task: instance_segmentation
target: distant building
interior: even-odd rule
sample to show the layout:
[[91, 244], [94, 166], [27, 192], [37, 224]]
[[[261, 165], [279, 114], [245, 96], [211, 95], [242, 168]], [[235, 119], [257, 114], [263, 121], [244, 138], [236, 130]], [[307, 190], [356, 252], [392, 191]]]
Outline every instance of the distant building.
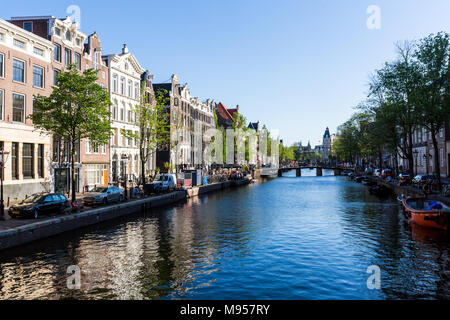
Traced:
[[217, 104], [216, 109], [216, 113], [218, 122], [218, 126], [224, 128], [224, 129], [231, 128], [233, 124], [234, 120], [234, 114], [237, 113], [239, 114], [239, 105], [234, 109], [229, 109], [221, 102]]
[[331, 154], [332, 138], [328, 127], [327, 127], [323, 137], [323, 158], [324, 160], [328, 160]]

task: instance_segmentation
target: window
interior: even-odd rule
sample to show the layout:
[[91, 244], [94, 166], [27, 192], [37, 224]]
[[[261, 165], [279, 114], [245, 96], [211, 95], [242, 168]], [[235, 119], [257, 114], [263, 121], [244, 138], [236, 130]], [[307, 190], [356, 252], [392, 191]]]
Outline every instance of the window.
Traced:
[[25, 143], [23, 144], [22, 159], [22, 165], [23, 177], [26, 179], [34, 178], [34, 144]]
[[41, 88], [45, 87], [44, 86], [44, 69], [41, 67], [37, 66], [33, 66], [33, 86]]
[[0, 120], [4, 120], [4, 115], [3, 117], [4, 111], [4, 91], [0, 89]]
[[23, 27], [26, 31], [33, 32], [33, 23], [31, 22], [24, 22], [23, 25]]
[[13, 59], [13, 80], [15, 81], [24, 83], [25, 81], [25, 62], [21, 61], [22, 60]]
[[42, 49], [35, 47], [34, 46], [33, 51], [36, 55], [42, 56], [44, 55], [44, 51]]
[[53, 77], [54, 79], [53, 84], [54, 86], [58, 86], [58, 83], [57, 78], [60, 73], [60, 71], [56, 69], [53, 72]]
[[444, 168], [444, 149], [441, 148], [440, 151], [440, 164], [441, 168]]
[[137, 81], [135, 84], [135, 99], [139, 99], [139, 84]]
[[19, 145], [17, 142], [13, 142], [12, 145], [11, 160], [12, 178], [13, 180], [17, 180], [19, 178], [18, 171], [18, 151]]
[[16, 122], [25, 122], [25, 96], [23, 95], [13, 93], [13, 121]]
[[120, 111], [120, 121], [124, 121], [124, 108], [121, 108]]
[[89, 185], [102, 185], [105, 181], [105, 177], [107, 170], [107, 165], [95, 164], [87, 164], [85, 169], [86, 175], [86, 184]]
[[97, 50], [94, 50], [93, 57], [93, 67], [96, 71], [98, 68], [98, 54]]
[[25, 45], [25, 43], [19, 40], [15, 39], [13, 41], [14, 46], [18, 47], [22, 49], [24, 49]]
[[61, 62], [61, 46], [57, 44], [55, 44], [54, 49], [54, 60], [60, 62]]
[[130, 79], [128, 82], [128, 89], [127, 87], [128, 91], [128, 97], [130, 97], [131, 99], [132, 95], [132, 82]]
[[4, 76], [4, 54], [1, 54], [0, 52], [0, 77], [3, 78]]
[[117, 93], [118, 91], [118, 78], [117, 74], [114, 74], [113, 77], [113, 81], [112, 86], [113, 92]]
[[66, 48], [65, 49], [65, 66], [68, 67], [72, 62], [72, 55], [71, 50], [70, 50]]
[[80, 47], [81, 47], [81, 42], [80, 38], [77, 38], [76, 41], [76, 45]]
[[123, 95], [125, 95], [125, 78], [121, 78], [120, 85], [120, 93]]
[[55, 28], [55, 35], [60, 36], [61, 34], [61, 30], [59, 28]]
[[81, 55], [77, 53], [75, 53], [74, 56], [74, 62], [78, 69], [79, 70], [81, 70]]
[[65, 39], [69, 41], [71, 41], [71, 36], [69, 31], [68, 30], [65, 34]]
[[0, 41], [3, 41], [4, 40], [4, 36], [1, 32], [0, 34]]
[[113, 106], [112, 107], [112, 119], [117, 120], [118, 114], [118, 110], [117, 101], [115, 101]]

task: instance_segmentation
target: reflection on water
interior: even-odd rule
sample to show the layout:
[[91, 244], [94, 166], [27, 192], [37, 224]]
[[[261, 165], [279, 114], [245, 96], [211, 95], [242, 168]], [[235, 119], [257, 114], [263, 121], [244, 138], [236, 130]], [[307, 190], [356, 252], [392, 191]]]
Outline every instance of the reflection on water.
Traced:
[[[160, 209], [101, 224], [4, 252], [0, 258], [0, 298], [5, 299], [287, 299], [368, 299], [449, 298], [449, 237], [440, 231], [426, 230], [408, 225], [393, 198], [379, 199], [369, 194], [363, 185], [347, 181], [345, 177], [334, 177], [331, 172], [324, 171], [324, 177], [315, 177], [315, 171], [303, 170], [301, 178], [295, 178], [295, 172], [288, 173], [287, 177], [260, 184], [190, 200], [173, 208]], [[71, 265], [78, 265], [81, 270], [82, 290], [71, 291], [66, 288], [67, 268]], [[381, 290], [367, 290], [367, 266], [378, 265], [382, 270]]]

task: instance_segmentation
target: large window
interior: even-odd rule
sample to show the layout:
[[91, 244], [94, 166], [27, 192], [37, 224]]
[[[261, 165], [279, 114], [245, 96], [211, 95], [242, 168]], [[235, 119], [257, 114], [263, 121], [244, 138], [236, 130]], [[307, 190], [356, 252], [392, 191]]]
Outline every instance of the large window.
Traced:
[[26, 179], [30, 179], [34, 178], [34, 144], [25, 143], [23, 144], [22, 161], [22, 165], [23, 177]]
[[85, 164], [86, 182], [84, 182], [88, 185], [102, 185], [105, 183], [105, 179], [107, 171], [107, 165], [97, 164], [87, 164], [86, 166]]
[[120, 93], [123, 95], [125, 95], [125, 78], [121, 78], [120, 85]]
[[13, 80], [19, 82], [25, 82], [25, 62], [20, 60], [14, 59], [13, 60]]
[[72, 62], [72, 54], [71, 50], [70, 50], [66, 48], [65, 49], [65, 57], [64, 55], [65, 66], [68, 67]]
[[40, 178], [44, 178], [44, 146], [43, 144], [39, 144], [38, 147], [38, 177]]
[[19, 145], [17, 142], [13, 142], [12, 145], [11, 160], [11, 164], [12, 172], [11, 170], [12, 175], [12, 179], [16, 180], [19, 179], [18, 170], [18, 153]]
[[13, 121], [16, 122], [25, 122], [25, 96], [20, 94], [15, 94], [14, 92], [13, 97]]
[[1, 88], [0, 91], [0, 120], [4, 120], [4, 92]]
[[130, 97], [131, 99], [132, 95], [132, 82], [130, 79], [128, 82], [128, 89], [127, 87], [128, 91], [128, 97]]
[[44, 69], [41, 67], [37, 66], [33, 66], [33, 86], [41, 88], [45, 87], [44, 86]]
[[81, 70], [81, 55], [77, 53], [75, 53], [74, 56], [74, 62], [78, 69], [79, 70]]
[[116, 93], [118, 92], [118, 78], [117, 74], [114, 74], [113, 76], [112, 91]]
[[58, 83], [57, 78], [60, 73], [60, 71], [55, 69], [53, 72], [53, 80], [54, 78], [53, 84], [54, 86], [58, 86]]
[[4, 54], [0, 53], [0, 77], [4, 77]]
[[61, 62], [61, 46], [57, 44], [55, 44], [54, 51], [54, 60], [60, 62]]
[[[4, 151], [4, 142], [2, 141], [0, 141], [0, 153], [3, 149]], [[3, 171], [0, 167], [0, 179], [2, 179]]]

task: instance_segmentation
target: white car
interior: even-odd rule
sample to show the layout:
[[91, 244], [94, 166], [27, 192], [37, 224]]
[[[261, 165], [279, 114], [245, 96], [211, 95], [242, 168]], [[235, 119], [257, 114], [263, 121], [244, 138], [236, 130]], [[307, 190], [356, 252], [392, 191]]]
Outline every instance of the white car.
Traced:
[[176, 188], [177, 184], [177, 179], [175, 174], [159, 174], [152, 183], [153, 185], [153, 190], [157, 193], [166, 192], [170, 192], [174, 190]]

